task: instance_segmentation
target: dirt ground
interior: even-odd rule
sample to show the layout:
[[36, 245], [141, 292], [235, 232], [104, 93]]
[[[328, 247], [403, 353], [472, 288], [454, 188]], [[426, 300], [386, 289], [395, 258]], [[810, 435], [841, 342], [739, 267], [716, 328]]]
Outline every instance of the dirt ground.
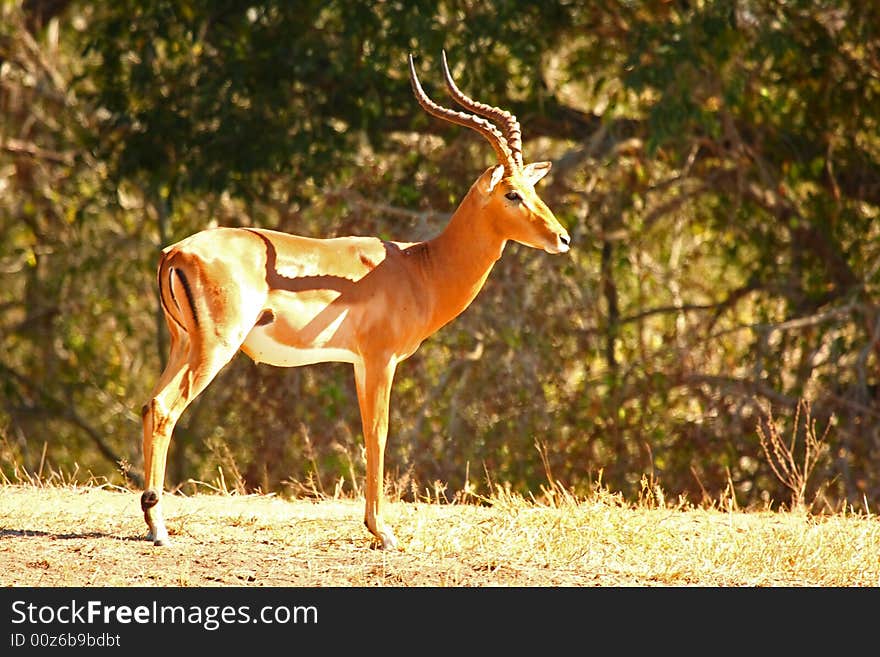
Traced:
[[163, 503], [173, 546], [159, 549], [144, 539], [145, 529], [136, 493], [92, 489], [30, 488], [8, 487], [0, 490], [0, 586], [187, 586], [555, 586], [636, 585], [652, 583], [613, 572], [598, 573], [506, 560], [490, 552], [450, 552], [442, 545], [439, 550], [407, 535], [407, 526], [431, 523], [437, 532], [459, 520], [452, 517], [465, 512], [474, 523], [491, 522], [491, 508], [430, 505], [391, 505], [389, 516], [404, 516], [397, 533], [403, 548], [394, 552], [374, 549], [362, 522], [362, 501], [291, 501], [268, 497], [200, 496], [194, 498], [166, 497]]
[[146, 531], [136, 491], [79, 486], [55, 487], [0, 485], [0, 586], [11, 587], [243, 587], [437, 587], [870, 586], [880, 586], [880, 523], [876, 515], [847, 513], [816, 517], [801, 513], [626, 505], [611, 495], [547, 506], [515, 497], [492, 499], [489, 505], [392, 502], [386, 506], [386, 518], [397, 534], [400, 550], [376, 550], [363, 524], [363, 500], [289, 500], [276, 497], [201, 494], [190, 497], [166, 495], [162, 503], [173, 546], [159, 549], [144, 538]]

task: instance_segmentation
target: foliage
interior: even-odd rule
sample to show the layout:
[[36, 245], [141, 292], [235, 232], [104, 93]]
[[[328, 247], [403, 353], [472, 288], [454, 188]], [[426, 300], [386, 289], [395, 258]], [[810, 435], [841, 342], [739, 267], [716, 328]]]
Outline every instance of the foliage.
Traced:
[[[740, 504], [779, 501], [789, 493], [767, 460], [756, 431], [765, 407], [775, 408], [780, 435], [793, 434], [797, 403], [809, 399], [814, 419], [833, 428], [826, 438], [830, 455], [816, 472], [828, 505], [880, 503], [880, 422], [877, 373], [880, 354], [880, 140], [880, 16], [873, 3], [747, 0], [630, 3], [402, 2], [123, 2], [6, 2], [0, 10], [0, 438], [4, 471], [21, 462], [34, 470], [44, 451], [52, 463], [118, 478], [118, 459], [140, 470], [139, 409], [158, 375], [167, 348], [157, 319], [154, 270], [158, 248], [210, 224], [259, 225], [310, 235], [375, 234], [405, 241], [435, 235], [492, 153], [477, 136], [428, 118], [411, 99], [405, 56], [414, 51], [428, 92], [440, 100], [439, 51], [445, 47], [462, 88], [521, 117], [527, 160], [554, 159], [553, 173], [539, 191], [575, 238], [571, 256], [554, 258], [511, 244], [474, 305], [400, 367], [394, 389], [388, 464], [395, 486], [409, 492], [441, 480], [453, 491], [505, 481], [519, 491], [536, 490], [549, 468], [562, 483], [582, 493], [600, 473], [609, 487], [635, 499], [647, 472], [672, 494], [716, 498], [731, 487]], [[235, 467], [248, 488], [357, 487], [361, 463], [358, 412], [350, 367], [334, 364], [287, 370], [257, 366], [239, 356], [183, 416], [169, 454], [169, 487]]]

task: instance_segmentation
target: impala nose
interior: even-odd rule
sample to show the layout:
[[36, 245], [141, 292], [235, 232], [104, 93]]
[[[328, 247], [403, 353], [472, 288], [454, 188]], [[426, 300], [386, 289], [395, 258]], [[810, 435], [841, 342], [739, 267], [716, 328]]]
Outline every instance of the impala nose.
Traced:
[[563, 234], [558, 236], [557, 253], [564, 253], [570, 250], [570, 238], [568, 234]]

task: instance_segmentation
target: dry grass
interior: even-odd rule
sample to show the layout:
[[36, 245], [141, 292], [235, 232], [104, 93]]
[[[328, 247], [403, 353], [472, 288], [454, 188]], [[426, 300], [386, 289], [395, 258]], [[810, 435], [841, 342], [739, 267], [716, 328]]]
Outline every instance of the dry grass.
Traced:
[[818, 517], [802, 513], [763, 511], [728, 511], [644, 502], [634, 507], [601, 490], [582, 501], [561, 493], [544, 497], [553, 503], [541, 504], [501, 491], [481, 505], [394, 502], [388, 505], [388, 516], [404, 548], [388, 553], [372, 549], [362, 522], [362, 500], [287, 501], [276, 497], [211, 494], [165, 497], [166, 517], [175, 547], [162, 550], [143, 540], [144, 528], [136, 492], [91, 486], [6, 484], [0, 487], [0, 583], [4, 586], [686, 586], [880, 586], [880, 520], [875, 516], [850, 512]]

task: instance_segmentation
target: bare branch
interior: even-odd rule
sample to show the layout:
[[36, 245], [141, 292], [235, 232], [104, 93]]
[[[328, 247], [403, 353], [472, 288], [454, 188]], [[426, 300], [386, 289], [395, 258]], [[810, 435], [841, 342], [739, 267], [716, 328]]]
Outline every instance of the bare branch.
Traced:
[[17, 139], [12, 138], [8, 138], [0, 142], [0, 150], [13, 154], [20, 155], [26, 155], [35, 158], [61, 164], [69, 165], [73, 163], [75, 159], [75, 155], [70, 152], [61, 152], [42, 148], [32, 143]]

